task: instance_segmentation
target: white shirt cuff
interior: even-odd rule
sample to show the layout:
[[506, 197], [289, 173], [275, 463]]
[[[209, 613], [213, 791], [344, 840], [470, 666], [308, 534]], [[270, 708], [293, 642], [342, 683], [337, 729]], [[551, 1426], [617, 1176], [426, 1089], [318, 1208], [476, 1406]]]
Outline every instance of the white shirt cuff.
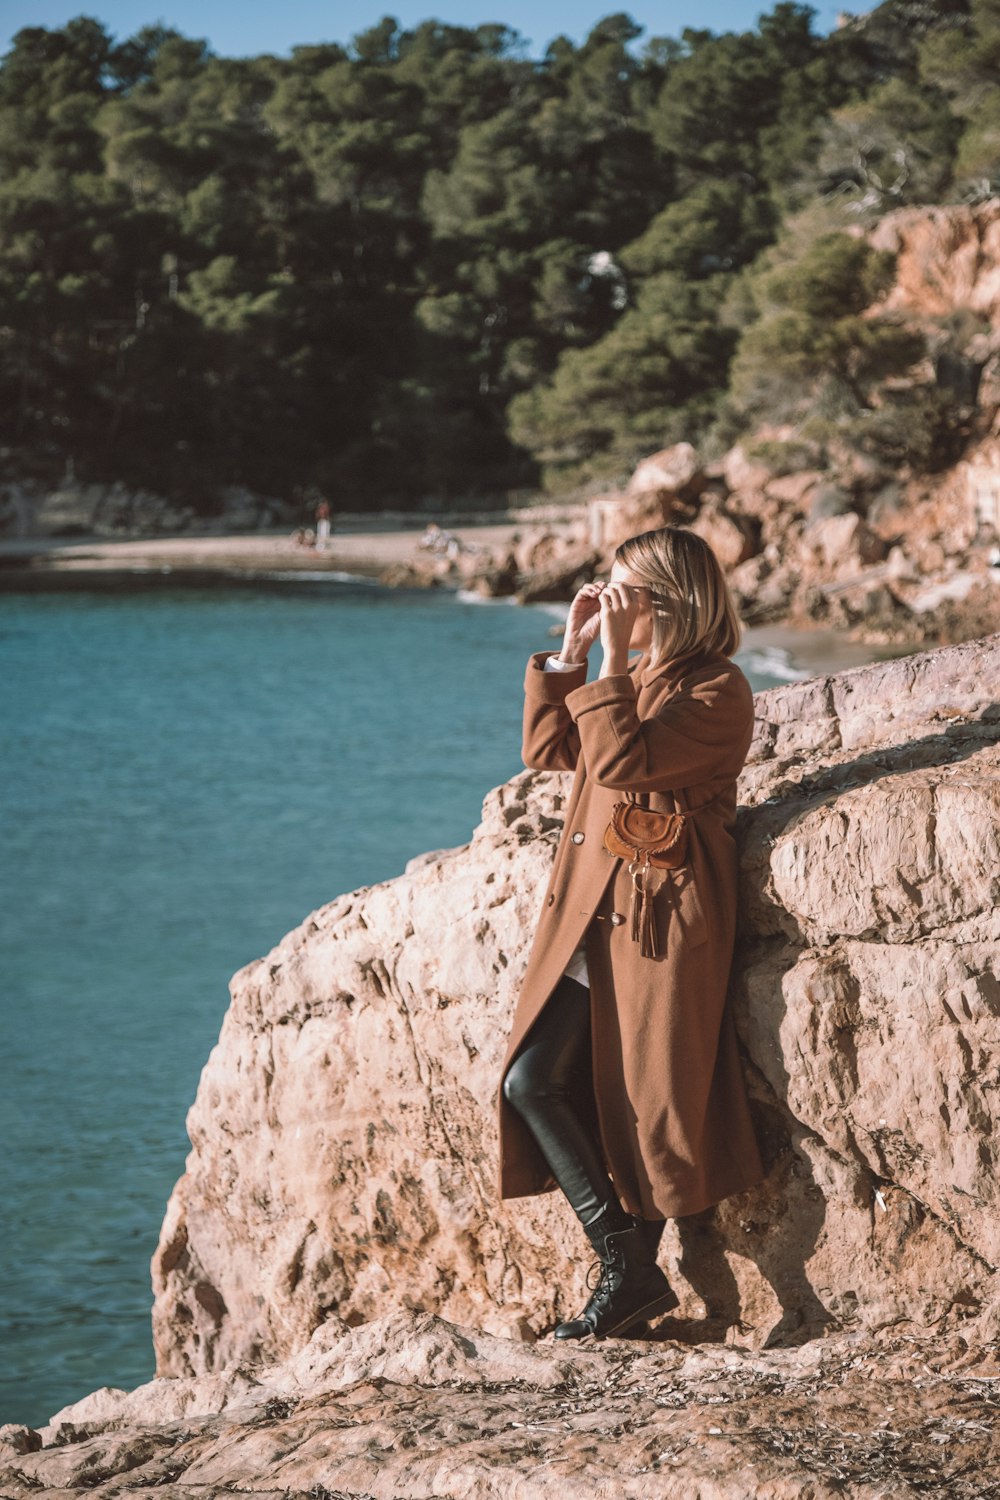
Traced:
[[563, 661], [557, 655], [547, 657], [544, 663], [544, 670], [562, 671], [567, 670], [575, 670], [577, 667], [585, 665], [585, 662], [568, 663]]

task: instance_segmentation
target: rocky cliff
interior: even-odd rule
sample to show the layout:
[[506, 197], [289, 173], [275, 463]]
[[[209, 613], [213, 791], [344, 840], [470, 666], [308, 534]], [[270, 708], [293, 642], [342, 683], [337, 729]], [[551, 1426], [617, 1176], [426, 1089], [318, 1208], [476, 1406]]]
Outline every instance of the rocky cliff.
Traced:
[[[905, 207], [886, 214], [867, 235], [874, 247], [892, 252], [896, 258], [894, 283], [882, 304], [886, 309], [929, 318], [964, 312], [976, 313], [993, 325], [1000, 316], [1000, 198], [990, 198], [971, 204]], [[997, 353], [997, 340], [981, 329], [971, 355], [985, 362]]]
[[[755, 1347], [818, 1327], [952, 1326], [997, 1305], [1000, 1248], [995, 1134], [1000, 1108], [1000, 636], [759, 693], [757, 730], [741, 785], [742, 925], [732, 993], [771, 1171], [765, 1186], [667, 1234], [664, 1261], [683, 1294], [682, 1319], [721, 1323]], [[564, 775], [525, 772], [490, 793], [469, 844], [422, 858], [401, 877], [335, 899], [233, 979], [231, 1005], [187, 1121], [193, 1148], [168, 1208], [154, 1265], [156, 1346], [161, 1374], [194, 1374], [293, 1353], [332, 1312], [354, 1325], [398, 1308], [419, 1308], [490, 1332], [531, 1338], [568, 1313], [585, 1292], [586, 1244], [560, 1194], [498, 1203], [495, 1196], [494, 1088], [515, 997], [570, 782]]]
[[[765, 423], [711, 462], [684, 442], [642, 460], [623, 491], [568, 510], [562, 525], [527, 526], [514, 547], [487, 558], [461, 559], [445, 567], [455, 580], [488, 593], [568, 599], [579, 584], [610, 567], [614, 545], [621, 537], [667, 522], [690, 525], [710, 543], [725, 568], [747, 622], [834, 626], [866, 641], [938, 644], [974, 638], [1000, 626], [1000, 198], [971, 205], [912, 207], [889, 213], [870, 228], [847, 228], [895, 256], [895, 284], [867, 316], [886, 315], [921, 334], [927, 354], [898, 385], [944, 389], [951, 403], [955, 462], [931, 474], [837, 441], [804, 443], [796, 425]], [[425, 559], [387, 574], [389, 582], [428, 582], [442, 575]], [[874, 397], [877, 406], [891, 392], [888, 385]]]
[[996, 1405], [1000, 1368], [989, 1352], [965, 1350], [960, 1339], [930, 1339], [905, 1328], [863, 1338], [843, 1333], [796, 1348], [753, 1352], [742, 1346], [611, 1340], [563, 1351], [552, 1342], [528, 1347], [423, 1313], [394, 1313], [350, 1330], [331, 1317], [298, 1354], [276, 1365], [152, 1381], [132, 1392], [103, 1389], [60, 1413], [40, 1432], [10, 1424], [0, 1428], [0, 1490], [12, 1500], [68, 1500], [72, 1497], [189, 1500], [232, 1494], [256, 1500], [717, 1500], [914, 1500], [996, 1500]]
[[338, 897], [232, 979], [232, 1002], [187, 1120], [193, 1148], [169, 1203], [153, 1265], [158, 1379], [136, 1393], [97, 1392], [37, 1433], [0, 1429], [10, 1491], [101, 1486], [128, 1468], [131, 1485], [234, 1486], [255, 1494], [345, 1492], [378, 1496], [543, 1495], [553, 1474], [568, 1494], [766, 1496], [912, 1495], [907, 1474], [922, 1476], [921, 1493], [972, 1497], [994, 1440], [989, 1415], [1000, 1386], [997, 1126], [1000, 1094], [1000, 635], [759, 693], [756, 734], [740, 787], [741, 921], [731, 992], [769, 1174], [762, 1187], [668, 1228], [660, 1258], [683, 1296], [679, 1312], [657, 1325], [654, 1345], [625, 1340], [565, 1353], [539, 1337], [584, 1299], [589, 1248], [561, 1195], [496, 1201], [494, 1092], [511, 1012], [570, 778], [526, 771], [490, 793], [469, 844], [420, 857], [400, 877]]

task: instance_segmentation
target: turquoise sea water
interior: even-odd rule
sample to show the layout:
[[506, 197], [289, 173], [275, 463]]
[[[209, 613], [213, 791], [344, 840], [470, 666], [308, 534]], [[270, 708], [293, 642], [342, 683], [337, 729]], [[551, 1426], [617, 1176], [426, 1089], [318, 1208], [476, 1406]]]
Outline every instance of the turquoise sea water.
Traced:
[[[0, 1420], [42, 1424], [61, 1406], [104, 1384], [131, 1388], [152, 1376], [150, 1263], [167, 1199], [190, 1149], [183, 1122], [228, 1003], [227, 980], [319, 905], [348, 890], [398, 874], [412, 855], [468, 840], [487, 790], [519, 771], [522, 680], [527, 654], [556, 645], [549, 633], [558, 610], [472, 603], [448, 593], [385, 590], [371, 583], [299, 581], [218, 587], [120, 587], [0, 596], [3, 860], [0, 874], [5, 1082], [0, 1098], [3, 1253], [0, 1263]], [[787, 675], [779, 660], [741, 656], [755, 689]]]

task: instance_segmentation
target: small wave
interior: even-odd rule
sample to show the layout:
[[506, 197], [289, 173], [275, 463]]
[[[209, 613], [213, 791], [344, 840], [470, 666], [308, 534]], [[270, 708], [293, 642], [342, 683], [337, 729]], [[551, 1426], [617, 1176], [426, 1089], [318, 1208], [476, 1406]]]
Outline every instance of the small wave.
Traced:
[[330, 581], [371, 584], [376, 587], [381, 587], [376, 579], [366, 575], [338, 570], [325, 570], [319, 571], [296, 569], [294, 570], [270, 570], [260, 572], [257, 576], [280, 580], [311, 581]]
[[[454, 592], [456, 599], [460, 602], [481, 605], [497, 605], [504, 606], [519, 605], [514, 595], [499, 596], [483, 595], [475, 591], [458, 587]], [[568, 616], [570, 604], [556, 601], [546, 601], [544, 602], [533, 602], [520, 607], [532, 609], [547, 614], [564, 624]]]
[[516, 604], [516, 599], [512, 596], [490, 596], [481, 594], [473, 590], [458, 588], [455, 592], [455, 597], [459, 602], [481, 605], [500, 605], [507, 606]]
[[745, 671], [783, 680], [792, 681], [807, 678], [813, 674], [808, 670], [796, 667], [792, 664], [788, 652], [779, 647], [759, 647], [738, 653], [738, 661]]

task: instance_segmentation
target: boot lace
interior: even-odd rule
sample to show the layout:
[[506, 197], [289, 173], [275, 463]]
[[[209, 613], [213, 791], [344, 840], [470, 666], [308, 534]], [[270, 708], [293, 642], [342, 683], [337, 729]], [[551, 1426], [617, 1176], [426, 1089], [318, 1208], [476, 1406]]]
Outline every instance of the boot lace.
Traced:
[[[592, 1293], [581, 1315], [585, 1319], [603, 1316], [613, 1296], [617, 1282], [614, 1266], [600, 1257], [589, 1266], [585, 1283]], [[592, 1280], [594, 1271], [599, 1272], [596, 1281]]]

